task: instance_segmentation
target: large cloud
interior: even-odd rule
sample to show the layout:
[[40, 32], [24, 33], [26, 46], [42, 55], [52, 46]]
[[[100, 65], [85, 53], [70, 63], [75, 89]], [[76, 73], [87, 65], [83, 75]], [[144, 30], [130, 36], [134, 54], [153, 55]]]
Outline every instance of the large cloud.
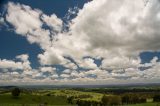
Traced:
[[[146, 6], [148, 7], [144, 7], [144, 3], [143, 0], [137, 0], [133, 1], [125, 0], [121, 1], [113, 0], [112, 1], [106, 0], [102, 0], [100, 3], [98, 0], [94, 0], [93, 2], [86, 4], [82, 10], [78, 13], [78, 15], [73, 21], [74, 24], [70, 27], [74, 35], [77, 36], [83, 35], [90, 43], [92, 48], [103, 48], [107, 50], [121, 49], [124, 50], [134, 50], [134, 53], [139, 50], [159, 50], [159, 41], [158, 43], [159, 37], [159, 24], [160, 18], [158, 17], [159, 13], [159, 1], [157, 0], [150, 1], [150, 3]], [[147, 43], [150, 46], [146, 46]]]
[[[48, 58], [51, 57], [56, 56], [56, 62], [61, 63], [63, 56], [67, 56], [71, 57], [75, 59], [80, 59], [86, 56], [96, 57], [100, 57], [104, 58], [104, 64], [105, 68], [110, 65], [112, 67], [117, 67], [117, 65], [124, 67], [134, 66], [140, 63], [139, 54], [146, 51], [154, 51], [159, 50], [160, 43], [159, 42], [160, 38], [159, 33], [159, 23], [160, 19], [158, 17], [159, 11], [159, 1], [155, 0], [151, 1], [145, 8], [143, 0], [130, 1], [126, 0], [121, 1], [113, 0], [114, 1], [102, 0], [100, 3], [99, 0], [95, 0], [84, 5], [83, 9], [79, 12], [77, 18], [73, 19], [70, 25], [70, 30], [68, 33], [64, 33], [58, 34], [55, 40], [53, 40], [53, 46], [42, 55], [39, 55], [40, 59], [44, 60], [43, 57], [47, 57], [47, 61], [49, 60], [49, 62], [44, 61], [43, 60], [44, 64], [55, 64]], [[108, 63], [112, 60], [113, 63]]]

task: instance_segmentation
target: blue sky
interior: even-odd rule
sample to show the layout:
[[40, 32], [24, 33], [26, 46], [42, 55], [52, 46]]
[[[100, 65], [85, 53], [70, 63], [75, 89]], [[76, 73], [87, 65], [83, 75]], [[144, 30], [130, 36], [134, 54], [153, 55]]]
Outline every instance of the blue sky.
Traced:
[[[4, 29], [0, 31], [1, 38], [0, 41], [1, 42], [0, 47], [1, 48], [0, 57], [1, 59], [5, 58], [6, 59], [13, 59], [18, 53], [18, 55], [27, 53], [28, 54], [31, 56], [30, 60], [32, 63], [31, 65], [34, 67], [38, 67], [37, 56], [38, 52], [39, 53], [43, 51], [35, 44], [31, 45], [29, 45], [26, 39], [22, 37], [20, 37], [15, 33], [12, 31], [7, 31], [7, 29], [6, 28], [2, 28]], [[45, 13], [49, 15], [53, 14], [54, 13], [59, 17], [63, 19], [65, 19], [65, 15], [66, 15], [69, 9], [69, 8], [73, 8], [76, 6], [80, 7], [81, 9], [86, 1], [87, 0], [71, 0], [67, 1], [65, 0], [57, 1], [59, 0], [49, 1], [39, 1], [37, 4], [37, 0], [14, 0], [11, 2], [19, 3], [31, 6], [33, 8], [37, 8], [41, 10]], [[2, 0], [1, 9], [1, 13], [3, 13], [5, 11], [4, 6], [11, 0]]]
[[158, 0], [149, 1], [145, 6], [144, 0], [137, 0], [133, 1], [125, 0], [119, 2], [115, 0], [111, 1], [102, 0], [101, 2], [97, 0], [90, 1], [86, 0], [57, 0], [47, 1], [27, 0], [2, 0], [0, 7], [0, 63], [0, 84], [14, 84], [19, 81], [19, 84], [81, 84], [106, 84], [137, 83], [138, 80], [141, 83], [149, 83], [153, 82], [155, 83], [159, 81], [160, 69], [159, 71], [160, 46], [159, 42], [160, 38], [159, 26], [160, 18], [158, 9], [160, 8]]

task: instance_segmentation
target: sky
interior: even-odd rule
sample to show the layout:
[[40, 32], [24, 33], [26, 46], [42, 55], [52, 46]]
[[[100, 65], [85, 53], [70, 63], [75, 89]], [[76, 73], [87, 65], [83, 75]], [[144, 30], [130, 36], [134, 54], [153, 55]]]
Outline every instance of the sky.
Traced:
[[160, 11], [159, 13], [160, 5], [160, 1], [158, 0], [101, 0], [57, 0], [47, 1], [41, 0], [37, 2], [37, 0], [1, 0], [0, 5], [0, 85], [46, 85], [84, 85], [88, 84], [95, 85], [122, 84], [145, 83], [158, 83], [160, 80], [160, 33]]

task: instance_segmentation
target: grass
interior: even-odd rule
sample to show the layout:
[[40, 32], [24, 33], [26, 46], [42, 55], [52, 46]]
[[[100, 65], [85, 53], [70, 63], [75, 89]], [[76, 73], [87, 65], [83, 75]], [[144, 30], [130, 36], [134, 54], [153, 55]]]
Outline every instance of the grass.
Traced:
[[83, 95], [90, 95], [93, 97], [87, 98], [80, 98], [82, 99], [94, 101], [100, 101], [103, 95], [104, 94], [99, 93], [89, 92], [85, 92], [73, 90], [55, 90], [51, 93], [54, 93], [54, 95], [61, 96], [76, 96], [74, 97], [78, 96], [76, 97]]
[[[22, 104], [32, 104], [28, 106], [37, 106], [37, 104], [47, 103], [49, 105], [70, 105], [67, 102], [67, 97], [73, 96], [75, 97], [79, 97], [83, 95], [91, 95], [91, 97], [87, 98], [82, 98], [80, 99], [87, 100], [96, 101], [100, 101], [102, 96], [103, 96], [103, 95], [99, 93], [89, 92], [85, 92], [73, 90], [38, 90], [38, 91], [31, 93], [21, 93], [20, 97], [18, 98], [13, 98], [11, 95], [11, 93], [6, 93], [0, 94], [0, 106], [22, 106]], [[49, 96], [46, 95], [49, 94]], [[27, 106], [29, 105], [24, 105]]]
[[160, 103], [144, 103], [140, 104], [136, 104], [126, 105], [123, 106], [160, 106]]
[[[26, 105], [20, 104], [0, 104], [0, 106], [41, 106], [37, 104], [26, 104], [28, 105], [24, 104]], [[46, 105], [49, 106], [78, 106], [76, 105]]]
[[7, 104], [5, 103], [12, 104], [39, 104], [46, 103], [52, 105], [68, 105], [68, 104], [65, 97], [57, 96], [49, 96], [41, 95], [43, 96], [39, 95], [24, 95], [24, 94], [22, 95], [18, 98], [14, 98], [10, 95], [8, 94], [4, 94], [6, 95], [0, 95], [0, 104]]

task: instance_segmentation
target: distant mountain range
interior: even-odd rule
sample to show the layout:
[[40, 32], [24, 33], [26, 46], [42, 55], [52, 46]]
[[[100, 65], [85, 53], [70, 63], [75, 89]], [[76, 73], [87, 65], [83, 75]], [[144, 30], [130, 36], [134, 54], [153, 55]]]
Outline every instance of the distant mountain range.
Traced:
[[160, 86], [160, 83], [136, 83], [132, 84], [117, 84], [103, 85], [15, 85], [17, 86], [12, 85], [4, 86], [6, 85], [0, 86], [0, 88], [5, 89], [9, 89], [17, 87], [27, 88], [36, 89], [52, 89], [56, 88], [54, 89], [59, 88], [108, 88], [117, 87], [117, 88], [121, 87], [119, 88], [124, 87], [149, 87]]

